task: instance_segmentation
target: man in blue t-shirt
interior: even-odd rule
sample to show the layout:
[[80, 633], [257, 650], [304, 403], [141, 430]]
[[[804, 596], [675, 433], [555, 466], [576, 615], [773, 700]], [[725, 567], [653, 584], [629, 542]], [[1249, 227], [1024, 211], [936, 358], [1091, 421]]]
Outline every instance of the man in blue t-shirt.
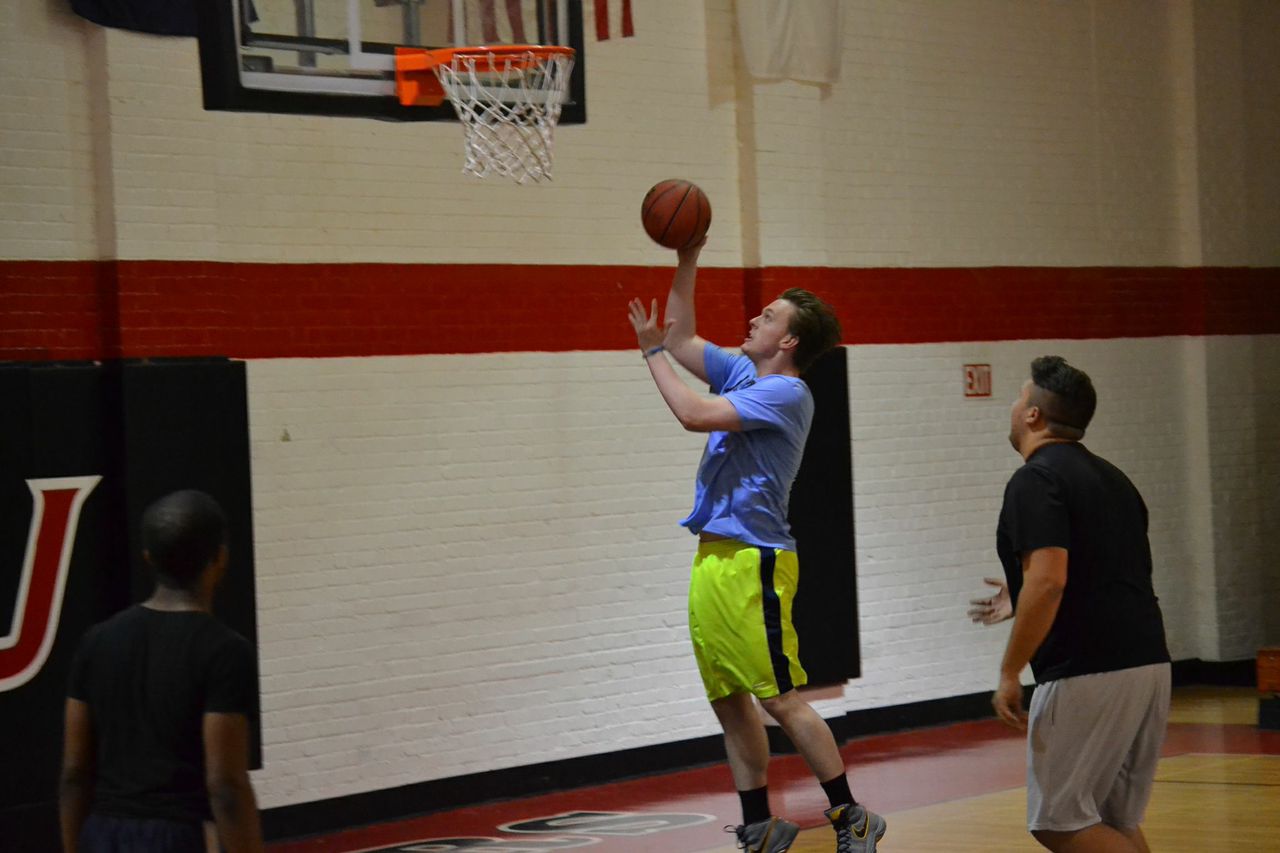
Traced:
[[[693, 293], [701, 243], [678, 252], [679, 260], [667, 302], [665, 325], [659, 326], [656, 298], [648, 311], [638, 299], [630, 302], [629, 315], [647, 365], [665, 402], [685, 429], [710, 434], [697, 474], [694, 508], [682, 524], [700, 538], [690, 581], [689, 610], [690, 633], [707, 696], [724, 732], [729, 764], [742, 803], [743, 823], [735, 829], [741, 847], [752, 853], [780, 853], [790, 848], [799, 826], [771, 815], [767, 791], [768, 741], [755, 700], [781, 725], [821, 783], [832, 807], [825, 812], [837, 833], [838, 851], [874, 851], [886, 821], [857, 804], [850, 791], [842, 758], [828, 725], [795, 691], [808, 681], [800, 662], [790, 610], [799, 579], [795, 547], [786, 518], [790, 491], [800, 465], [813, 414], [813, 398], [800, 373], [840, 340], [840, 327], [831, 307], [808, 291], [789, 289], [754, 318], [737, 356], [697, 336]], [[706, 399], [687, 386], [664, 356], [664, 351], [711, 387], [714, 396]]]

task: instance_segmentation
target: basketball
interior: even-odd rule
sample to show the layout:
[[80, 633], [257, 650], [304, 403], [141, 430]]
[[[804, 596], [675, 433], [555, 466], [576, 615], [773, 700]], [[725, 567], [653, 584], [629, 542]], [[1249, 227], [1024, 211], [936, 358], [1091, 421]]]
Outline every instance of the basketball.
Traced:
[[670, 249], [681, 249], [695, 244], [705, 236], [711, 221], [711, 207], [706, 195], [696, 184], [680, 179], [667, 179], [656, 184], [647, 193], [642, 204], [642, 221], [647, 234], [658, 244]]

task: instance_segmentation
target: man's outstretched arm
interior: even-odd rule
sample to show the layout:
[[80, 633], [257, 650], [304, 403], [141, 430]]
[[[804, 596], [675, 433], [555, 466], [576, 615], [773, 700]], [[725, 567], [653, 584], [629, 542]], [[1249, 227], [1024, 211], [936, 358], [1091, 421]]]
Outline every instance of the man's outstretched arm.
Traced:
[[975, 624], [992, 625], [1013, 617], [1013, 610], [1009, 590], [1007, 584], [1004, 579], [987, 577], [983, 580], [988, 585], [996, 587], [998, 591], [988, 598], [972, 599], [967, 614]]
[[263, 847], [259, 813], [248, 772], [249, 756], [249, 724], [245, 715], [234, 713], [204, 713], [202, 721], [202, 729], [206, 767], [206, 788], [222, 847], [228, 853], [262, 853]]
[[[689, 387], [675, 371], [669, 361], [659, 352], [645, 358], [660, 393], [670, 409], [685, 429], [693, 432], [736, 431], [741, 430], [741, 421], [737, 411], [731, 402], [723, 397], [703, 398]], [[653, 300], [651, 312], [647, 312], [639, 299], [633, 299], [629, 306], [629, 318], [636, 331], [640, 350], [646, 353], [663, 344], [663, 332], [657, 326], [657, 299]]]
[[1022, 708], [1022, 693], [1020, 675], [1048, 634], [1056, 617], [1067, 581], [1068, 567], [1068, 551], [1060, 547], [1043, 547], [1023, 555], [1023, 585], [1001, 668], [999, 684], [993, 698], [993, 706], [1001, 720], [1014, 727], [1026, 728], [1026, 715]]
[[704, 356], [706, 340], [696, 334], [695, 286], [698, 258], [706, 238], [695, 245], [677, 252], [678, 262], [667, 301], [665, 313], [666, 321], [665, 340], [661, 341], [677, 362], [704, 382], [708, 381]]
[[76, 853], [81, 830], [89, 814], [94, 790], [94, 737], [89, 704], [80, 700], [68, 697], [65, 706], [64, 747], [59, 796], [61, 833], [64, 853]]

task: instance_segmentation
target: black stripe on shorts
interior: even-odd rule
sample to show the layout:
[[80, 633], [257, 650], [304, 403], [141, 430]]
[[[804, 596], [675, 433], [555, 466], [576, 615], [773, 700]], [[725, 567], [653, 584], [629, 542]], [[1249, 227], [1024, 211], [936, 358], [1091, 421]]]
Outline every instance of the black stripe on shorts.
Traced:
[[793, 686], [789, 671], [789, 662], [783, 650], [782, 612], [781, 603], [774, 586], [774, 576], [776, 560], [776, 552], [771, 548], [760, 547], [760, 577], [762, 589], [762, 601], [764, 622], [768, 647], [775, 679], [781, 694], [792, 690]]

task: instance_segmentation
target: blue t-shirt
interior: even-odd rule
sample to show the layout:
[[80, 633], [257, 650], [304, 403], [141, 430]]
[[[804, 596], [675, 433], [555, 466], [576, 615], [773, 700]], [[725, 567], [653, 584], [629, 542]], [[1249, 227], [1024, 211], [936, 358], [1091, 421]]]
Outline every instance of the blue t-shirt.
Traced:
[[715, 431], [710, 434], [697, 472], [694, 507], [682, 524], [696, 534], [705, 531], [757, 546], [796, 550], [787, 519], [790, 491], [801, 461], [813, 414], [813, 398], [807, 385], [798, 378], [773, 374], [758, 379], [754, 364], [745, 355], [736, 355], [709, 343], [704, 350], [704, 366], [712, 391], [730, 401], [741, 419], [741, 432]]

